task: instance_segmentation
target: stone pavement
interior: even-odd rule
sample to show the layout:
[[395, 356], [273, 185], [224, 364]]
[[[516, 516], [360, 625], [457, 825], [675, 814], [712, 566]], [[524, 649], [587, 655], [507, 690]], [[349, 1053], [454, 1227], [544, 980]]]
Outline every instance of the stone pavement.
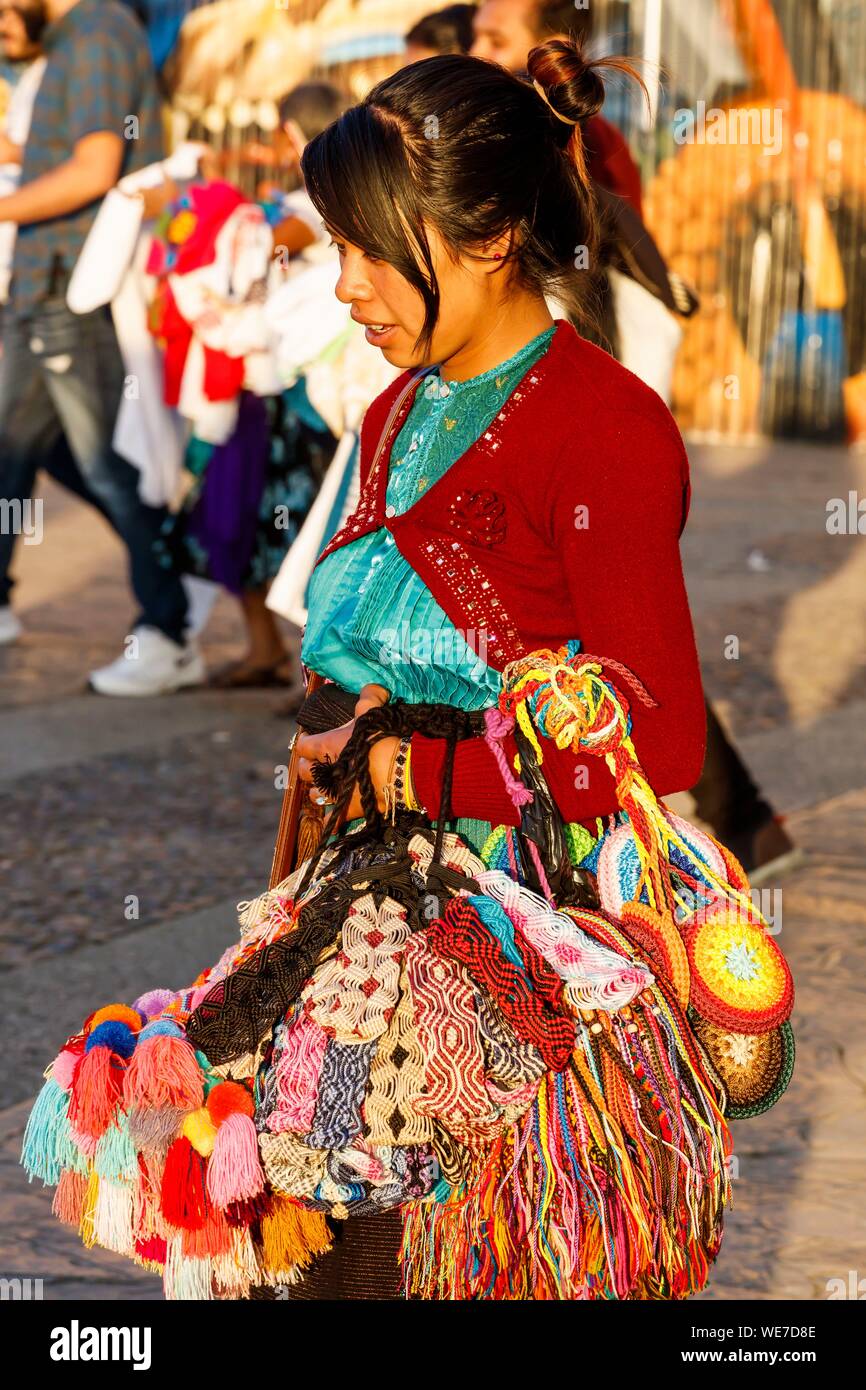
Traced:
[[[88, 1251], [50, 1216], [50, 1193], [28, 1184], [16, 1161], [29, 1103], [58, 1044], [96, 1003], [131, 996], [148, 986], [187, 984], [233, 935], [235, 903], [261, 891], [267, 877], [279, 802], [273, 779], [291, 730], [272, 716], [280, 693], [189, 692], [163, 701], [104, 701], [83, 691], [86, 671], [114, 656], [131, 617], [120, 553], [105, 524], [56, 491], [45, 491], [45, 541], [20, 551], [18, 608], [28, 629], [23, 643], [0, 653], [0, 779], [6, 812], [0, 825], [0, 863], [5, 909], [0, 927], [0, 1087], [0, 1274], [44, 1278], [46, 1298], [159, 1298], [159, 1281], [105, 1251]], [[808, 864], [784, 880], [772, 903], [797, 985], [797, 1067], [789, 1092], [768, 1115], [735, 1125], [734, 1206], [706, 1299], [825, 1298], [828, 1279], [866, 1276], [862, 1156], [866, 1142], [866, 1045], [863, 1026], [866, 971], [866, 543], [861, 536], [829, 536], [824, 525], [828, 498], [866, 493], [866, 457], [834, 449], [778, 445], [740, 450], [692, 446], [693, 504], [683, 549], [706, 685], [759, 781], [809, 852]], [[241, 635], [235, 604], [221, 597], [207, 631], [206, 654], [214, 665], [234, 654]]]

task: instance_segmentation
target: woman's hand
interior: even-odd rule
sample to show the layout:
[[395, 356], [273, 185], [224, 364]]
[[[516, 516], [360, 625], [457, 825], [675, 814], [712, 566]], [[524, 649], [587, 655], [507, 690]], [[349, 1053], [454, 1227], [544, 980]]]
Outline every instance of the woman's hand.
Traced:
[[[337, 728], [320, 734], [298, 733], [297, 747], [300, 780], [310, 785], [309, 798], [327, 813], [328, 804], [326, 796], [312, 783], [312, 764], [317, 761], [333, 762], [338, 759], [354, 731], [355, 723], [354, 719]], [[384, 809], [384, 795], [382, 789], [387, 779], [393, 755], [399, 743], [399, 738], [389, 737], [378, 741], [373, 747], [369, 758], [371, 775], [379, 808]], [[383, 705], [390, 699], [390, 693], [381, 685], [367, 684], [360, 693], [355, 707], [355, 720], [371, 708]], [[348, 820], [364, 815], [357, 783], [345, 815]]]
[[[309, 797], [316, 805], [325, 806], [327, 802], [325, 795], [312, 782], [312, 766], [314, 762], [334, 762], [339, 758], [354, 729], [354, 719], [337, 728], [318, 734], [303, 733], [299, 730], [296, 747], [299, 759], [298, 768], [300, 780], [310, 786]], [[353, 805], [357, 796], [357, 787], [352, 799]]]

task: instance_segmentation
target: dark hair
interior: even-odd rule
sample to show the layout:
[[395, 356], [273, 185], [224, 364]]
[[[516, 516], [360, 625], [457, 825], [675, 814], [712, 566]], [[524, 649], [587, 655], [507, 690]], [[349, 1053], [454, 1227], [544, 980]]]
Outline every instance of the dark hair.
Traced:
[[340, 117], [349, 104], [350, 98], [328, 81], [309, 81], [300, 84], [287, 93], [279, 102], [279, 116], [282, 124], [294, 119], [308, 141], [313, 139]]
[[411, 27], [405, 37], [405, 43], [430, 49], [439, 54], [456, 53], [468, 53], [473, 41], [473, 18], [478, 8], [475, 4], [456, 3], [424, 16]]
[[511, 242], [498, 270], [512, 264], [519, 284], [558, 296], [578, 323], [595, 319], [588, 307], [587, 270], [575, 271], [577, 247], [586, 248], [589, 267], [595, 267], [598, 228], [594, 195], [585, 166], [580, 123], [600, 109], [605, 95], [598, 69], [615, 66], [641, 78], [621, 59], [586, 60], [573, 42], [551, 40], [529, 52], [528, 77], [536, 79], [561, 119], [528, 80], [513, 75], [499, 65], [463, 55], [445, 55], [410, 64], [375, 86], [366, 97], [306, 147], [302, 160], [305, 188], [324, 221], [344, 239], [396, 268], [422, 296], [426, 317], [415, 347], [427, 350], [438, 318], [440, 294], [423, 222], [425, 218], [454, 253], [466, 254], [511, 230]]

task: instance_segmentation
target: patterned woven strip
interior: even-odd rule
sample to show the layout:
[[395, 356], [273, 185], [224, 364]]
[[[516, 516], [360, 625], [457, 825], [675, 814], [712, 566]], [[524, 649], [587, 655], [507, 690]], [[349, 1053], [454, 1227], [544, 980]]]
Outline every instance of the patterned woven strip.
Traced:
[[253, 1118], [257, 1131], [267, 1130], [277, 1103], [277, 1088], [276, 1065], [286, 1040], [289, 1028], [296, 1020], [299, 1015], [299, 1004], [295, 1004], [275, 1027], [269, 1047], [265, 1049], [264, 1063], [254, 1083], [255, 1109]]
[[251, 1079], [256, 1075], [268, 1043], [268, 1039], [262, 1039], [254, 1052], [246, 1053], [234, 1058], [229, 1062], [222, 1063], [210, 1067], [210, 1073], [215, 1077], [221, 1077], [234, 1080]]
[[[484, 863], [466, 844], [458, 835], [446, 831], [443, 839], [442, 860], [445, 865], [456, 872], [472, 878], [484, 870]], [[426, 877], [429, 872], [433, 857], [433, 842], [420, 835], [415, 835], [409, 840], [409, 856], [415, 861], [420, 872]]]
[[534, 995], [542, 999], [554, 1012], [565, 1013], [563, 981], [516, 924], [514, 930], [515, 945], [520, 955], [523, 969], [528, 979]]
[[393, 1184], [395, 1177], [392, 1161], [395, 1150], [389, 1147], [377, 1151], [364, 1140], [359, 1140], [352, 1146], [330, 1153], [326, 1165], [327, 1173], [333, 1181], [344, 1184], [362, 1182], [371, 1186], [384, 1186]]
[[262, 1165], [270, 1187], [276, 1192], [299, 1198], [311, 1199], [324, 1175], [327, 1153], [307, 1147], [297, 1136], [288, 1133], [274, 1134], [264, 1132], [259, 1135], [259, 1148]]
[[[261, 939], [267, 936], [275, 924], [285, 918], [288, 906], [296, 901], [298, 887], [302, 882], [307, 866], [305, 861], [283, 882], [268, 890], [255, 899], [238, 905], [239, 918], [244, 936]], [[339, 857], [338, 848], [323, 850], [317, 870], [317, 879], [324, 878], [329, 872], [335, 859]]]
[[355, 1219], [356, 1215], [376, 1211], [383, 1211], [406, 1202], [428, 1196], [440, 1177], [439, 1163], [432, 1143], [415, 1146], [386, 1146], [374, 1149], [359, 1145], [331, 1154], [326, 1165], [327, 1174], [317, 1195], [337, 1202], [342, 1201], [347, 1208], [343, 1214]]
[[472, 1173], [472, 1156], [469, 1150], [461, 1143], [440, 1122], [435, 1122], [433, 1142], [442, 1178], [452, 1187], [459, 1187], [468, 1182]]
[[519, 1039], [509, 1025], [501, 1011], [488, 995], [478, 992], [474, 998], [485, 1063], [486, 1081], [489, 1092], [493, 1086], [500, 1092], [517, 1091], [529, 1082], [537, 1081], [545, 1072], [546, 1064], [539, 1051], [533, 1044]]
[[419, 1110], [440, 1120], [453, 1133], [460, 1133], [465, 1122], [489, 1115], [491, 1107], [484, 1083], [484, 1063], [479, 1030], [474, 1008], [474, 991], [462, 972], [451, 962], [432, 952], [425, 935], [415, 934], [406, 944], [407, 979], [411, 993], [418, 1039], [424, 1058], [424, 1094], [418, 1100]]
[[504, 1132], [520, 1119], [535, 1100], [544, 1077], [542, 1076], [526, 1083], [516, 1090], [502, 1091], [492, 1085], [487, 1087], [496, 1105], [499, 1121], [499, 1128]]
[[539, 993], [534, 992], [524, 971], [516, 969], [505, 956], [501, 945], [484, 925], [476, 910], [465, 898], [453, 898], [447, 905], [443, 916], [434, 920], [425, 934], [429, 945], [440, 955], [463, 965], [477, 985], [491, 994], [517, 1035], [535, 1046], [551, 1069], [561, 1072], [567, 1064], [574, 1045], [574, 1022], [552, 1008]]
[[314, 977], [301, 993], [305, 1008], [314, 1021], [331, 1037], [345, 1044], [376, 1040], [384, 1033], [398, 1001], [402, 948], [410, 933], [405, 910], [391, 898], [386, 897], [377, 908], [372, 894], [366, 894], [353, 904], [343, 926], [341, 948], [333, 959], [317, 969]]
[[408, 973], [404, 962], [400, 984], [401, 996], [386, 1033], [381, 1037], [371, 1065], [368, 1091], [363, 1108], [366, 1141], [372, 1145], [416, 1145], [430, 1142], [433, 1134], [433, 1120], [417, 1107], [424, 1090], [424, 1058], [415, 1027], [412, 999], [409, 992]]
[[329, 1157], [324, 1178], [316, 1195], [322, 1210], [328, 1210], [335, 1219], [343, 1220], [356, 1215], [399, 1205], [402, 1197], [401, 1181], [387, 1168], [382, 1183], [376, 1184], [358, 1178], [350, 1164], [343, 1162], [342, 1155], [332, 1153]]
[[297, 995], [323, 950], [334, 940], [338, 927], [332, 920], [320, 920], [312, 916], [287, 938], [266, 945], [213, 988], [190, 1016], [186, 1025], [187, 1036], [195, 1047], [203, 1051], [213, 1065], [224, 1063], [244, 1053], [255, 1051], [261, 1038], [286, 1011]]
[[334, 1149], [344, 1148], [362, 1132], [361, 1108], [369, 1076], [371, 1062], [376, 1046], [375, 1042], [349, 1045], [329, 1040], [322, 1065], [313, 1126], [305, 1141], [313, 1148]]
[[440, 1164], [431, 1142], [427, 1144], [394, 1149], [393, 1167], [402, 1177], [404, 1195], [405, 1199], [418, 1199], [428, 1194], [440, 1179]]
[[491, 870], [479, 875], [478, 881], [483, 891], [501, 905], [510, 918], [567, 985], [567, 996], [573, 1006], [584, 1009], [595, 1008], [616, 1012], [653, 983], [653, 976], [647, 967], [633, 962], [595, 940], [564, 912], [553, 911], [544, 899], [500, 871]]
[[197, 987], [192, 999], [192, 1007], [196, 1007], [212, 988], [269, 943], [285, 937], [297, 927], [299, 906], [290, 893], [275, 890], [264, 894], [253, 903], [240, 903], [238, 907], [241, 930], [240, 939], [225, 949], [215, 965], [201, 974], [196, 982]]
[[307, 1133], [313, 1126], [322, 1068], [328, 1041], [326, 1034], [312, 1019], [301, 1013], [287, 1024], [284, 1035], [284, 1044], [277, 1055], [275, 1064], [272, 1069], [275, 1085], [274, 1105], [268, 1117], [267, 1126], [271, 1132], [293, 1131], [297, 1133]]

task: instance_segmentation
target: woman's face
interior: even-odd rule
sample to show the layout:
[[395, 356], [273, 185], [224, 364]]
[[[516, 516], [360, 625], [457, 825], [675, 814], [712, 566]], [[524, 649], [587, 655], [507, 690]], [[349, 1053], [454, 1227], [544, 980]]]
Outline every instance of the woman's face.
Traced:
[[[388, 361], [399, 368], [445, 363], [465, 346], [506, 295], [506, 270], [501, 265], [497, 274], [490, 274], [498, 263], [476, 260], [462, 255], [455, 260], [433, 228], [426, 228], [440, 293], [439, 315], [428, 352], [414, 347], [424, 323], [424, 304], [420, 294], [393, 265], [370, 258], [361, 248], [342, 240], [336, 232], [330, 232], [340, 255], [341, 272], [335, 291], [340, 302], [350, 305], [353, 319], [365, 325], [366, 340], [381, 350]], [[490, 256], [499, 246], [479, 249]]]

